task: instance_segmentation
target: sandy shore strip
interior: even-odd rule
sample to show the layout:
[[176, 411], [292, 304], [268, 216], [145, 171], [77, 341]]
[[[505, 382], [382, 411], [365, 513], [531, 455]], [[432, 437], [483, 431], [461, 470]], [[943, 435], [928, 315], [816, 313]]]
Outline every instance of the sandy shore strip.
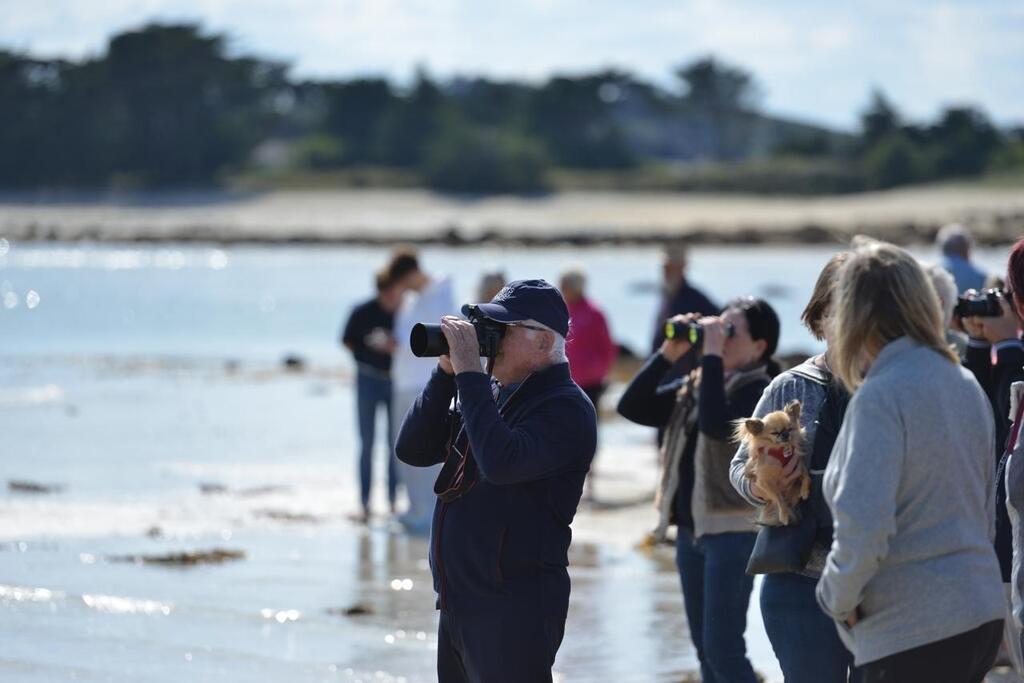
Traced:
[[1024, 233], [1024, 192], [1021, 188], [944, 184], [908, 189], [841, 196], [809, 198], [711, 194], [568, 192], [533, 198], [507, 197], [459, 199], [417, 190], [349, 190], [273, 191], [264, 193], [186, 192], [115, 194], [0, 194], [0, 236], [12, 240], [76, 240], [164, 242], [381, 244], [402, 241], [459, 245], [487, 242], [526, 244], [648, 243], [681, 238], [693, 243], [821, 243], [847, 240], [852, 234], [865, 233], [904, 244], [928, 242], [943, 223], [957, 220], [970, 226], [981, 244], [1004, 244]]

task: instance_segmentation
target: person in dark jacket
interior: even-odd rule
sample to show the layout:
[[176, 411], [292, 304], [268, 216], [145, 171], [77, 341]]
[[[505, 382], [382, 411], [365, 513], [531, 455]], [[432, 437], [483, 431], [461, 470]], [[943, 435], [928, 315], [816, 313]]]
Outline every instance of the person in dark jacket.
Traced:
[[558, 291], [542, 279], [511, 282], [489, 303], [476, 307], [482, 315], [506, 327], [493, 367], [493, 380], [483, 371], [477, 334], [470, 322], [446, 315], [441, 324], [450, 349], [405, 417], [396, 445], [397, 456], [405, 463], [421, 467], [444, 463], [434, 489], [438, 496], [431, 532], [430, 560], [440, 617], [438, 640], [438, 675], [440, 683], [552, 681], [551, 669], [564, 632], [570, 589], [567, 567], [571, 525], [596, 446], [596, 416], [591, 402], [571, 379], [564, 349], [569, 320], [565, 303]]
[[[998, 459], [1003, 457], [1012, 419], [1010, 412], [1010, 388], [1013, 382], [1024, 380], [1024, 344], [1021, 340], [1018, 330], [1020, 323], [1010, 301], [1000, 296], [1002, 315], [997, 317], [968, 317], [962, 319], [962, 324], [969, 336], [964, 365], [975, 377], [986, 393], [992, 406], [995, 420], [997, 452], [993, 455]], [[1011, 553], [1009, 525], [1005, 510], [1005, 491], [1001, 480], [997, 503], [997, 527], [996, 546], [1005, 582], [1009, 582], [1010, 560]], [[968, 297], [976, 296], [977, 292], [969, 290]]]
[[395, 312], [402, 297], [402, 287], [382, 272], [376, 275], [377, 296], [356, 306], [349, 315], [341, 336], [341, 343], [352, 352], [356, 366], [356, 400], [360, 445], [359, 469], [361, 510], [353, 516], [356, 521], [366, 523], [370, 516], [370, 498], [372, 479], [372, 455], [375, 438], [375, 425], [378, 408], [384, 407], [387, 413], [388, 433], [386, 437], [388, 466], [387, 490], [391, 514], [395, 513], [397, 488], [399, 481], [396, 465], [390, 446], [394, 438], [394, 424], [391, 407], [392, 388], [391, 375], [392, 353], [396, 345], [392, 334]]
[[[1009, 457], [1015, 445], [1008, 442], [1014, 417], [1011, 407], [1011, 388], [1014, 383], [1024, 381], [1024, 343], [1021, 338], [1019, 311], [1024, 310], [1017, 286], [1024, 286], [1024, 239], [1011, 248], [1007, 272], [1008, 295], [1000, 297], [1002, 315], [994, 317], [964, 317], [961, 322], [970, 337], [963, 365], [973, 374], [988, 396], [994, 413], [996, 436], [996, 529], [995, 546], [1003, 581], [1009, 592], [1012, 579], [1013, 537], [1007, 506], [1006, 470]], [[1005, 622], [1005, 640], [1012, 663], [1018, 674], [1024, 676], [1024, 655], [1021, 650], [1021, 629], [1011, 615]], [[968, 290], [966, 296], [973, 299], [982, 296], [974, 290]]]
[[[688, 251], [684, 245], [673, 245], [665, 249], [662, 262], [662, 287], [661, 298], [656, 316], [651, 348], [652, 353], [657, 352], [665, 340], [664, 329], [666, 320], [676, 315], [694, 313], [706, 316], [718, 315], [721, 310], [704, 292], [690, 283], [686, 275], [688, 263]], [[665, 382], [674, 380], [689, 373], [697, 363], [696, 354], [691, 352], [682, 355], [664, 377]]]
[[734, 420], [751, 415], [775, 368], [771, 357], [777, 346], [780, 329], [779, 319], [769, 304], [761, 299], [743, 298], [728, 303], [721, 317], [703, 317], [695, 313], [675, 317], [681, 322], [698, 321], [704, 334], [700, 367], [685, 378], [666, 384], [662, 380], [678, 359], [691, 350], [688, 340], [666, 340], [630, 383], [617, 405], [621, 415], [638, 424], [666, 428], [661, 450], [663, 473], [658, 495], [659, 523], [654, 536], [662, 541], [670, 524], [677, 525], [676, 554], [691, 637], [700, 662], [702, 680], [708, 683], [753, 683], [756, 678], [746, 654], [744, 635], [752, 578], [744, 573], [754, 541], [755, 508], [734, 490], [729, 479], [729, 465], [737, 446], [732, 438]]

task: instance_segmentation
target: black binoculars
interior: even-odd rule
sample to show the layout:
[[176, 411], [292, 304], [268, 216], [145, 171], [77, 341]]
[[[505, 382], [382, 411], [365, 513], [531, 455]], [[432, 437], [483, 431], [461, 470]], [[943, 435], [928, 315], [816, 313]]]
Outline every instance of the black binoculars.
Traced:
[[[665, 320], [664, 336], [669, 340], [675, 340], [688, 341], [694, 349], [700, 350], [702, 348], [704, 336], [703, 327], [696, 322], [682, 322], [670, 320]], [[726, 335], [729, 339], [735, 336], [735, 327], [731, 324], [726, 324]]]

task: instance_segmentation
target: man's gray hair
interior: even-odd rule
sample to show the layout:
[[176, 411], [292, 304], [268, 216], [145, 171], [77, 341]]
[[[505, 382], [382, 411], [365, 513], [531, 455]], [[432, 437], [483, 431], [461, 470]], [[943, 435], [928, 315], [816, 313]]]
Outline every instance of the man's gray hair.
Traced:
[[[530, 319], [523, 324], [541, 328], [545, 331], [553, 333], [554, 341], [548, 359], [552, 364], [563, 363], [568, 361], [565, 350], [566, 340], [561, 334], [540, 322]], [[532, 334], [534, 330], [527, 329], [527, 332]]]
[[954, 278], [945, 268], [937, 264], [922, 264], [926, 274], [929, 278], [934, 289], [939, 299], [943, 316], [943, 328], [949, 328], [958, 296], [958, 290]]
[[946, 225], [939, 230], [936, 237], [936, 242], [944, 255], [948, 256], [952, 255], [966, 257], [970, 248], [972, 241], [971, 233], [962, 225], [958, 223], [952, 223]]

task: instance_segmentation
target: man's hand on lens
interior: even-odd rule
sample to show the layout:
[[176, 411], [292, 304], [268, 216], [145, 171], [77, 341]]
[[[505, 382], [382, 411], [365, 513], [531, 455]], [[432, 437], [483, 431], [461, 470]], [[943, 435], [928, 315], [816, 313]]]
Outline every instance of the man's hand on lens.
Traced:
[[471, 323], [455, 316], [444, 316], [441, 321], [441, 328], [449, 346], [448, 358], [455, 374], [460, 374], [464, 372], [483, 372], [482, 362], [479, 354], [480, 348], [475, 329]]
[[[658, 352], [667, 359], [671, 364], [677, 361], [690, 350], [691, 346], [690, 341], [680, 337], [672, 340], [665, 338]], [[670, 321], [684, 324], [695, 321], [700, 319], [700, 314], [696, 313], [689, 313], [684, 315], [677, 315], [671, 318]]]
[[726, 326], [721, 317], [714, 316], [702, 318], [700, 323], [703, 328], [704, 338], [703, 349], [704, 355], [721, 356], [724, 350], [724, 345], [727, 338], [727, 333]]
[[[985, 319], [981, 317], [971, 316], [960, 319], [963, 329], [971, 338], [985, 340], [984, 326], [983, 324]], [[972, 301], [979, 299], [981, 296], [977, 290], [973, 289], [969, 289], [964, 292], [963, 297]]]

